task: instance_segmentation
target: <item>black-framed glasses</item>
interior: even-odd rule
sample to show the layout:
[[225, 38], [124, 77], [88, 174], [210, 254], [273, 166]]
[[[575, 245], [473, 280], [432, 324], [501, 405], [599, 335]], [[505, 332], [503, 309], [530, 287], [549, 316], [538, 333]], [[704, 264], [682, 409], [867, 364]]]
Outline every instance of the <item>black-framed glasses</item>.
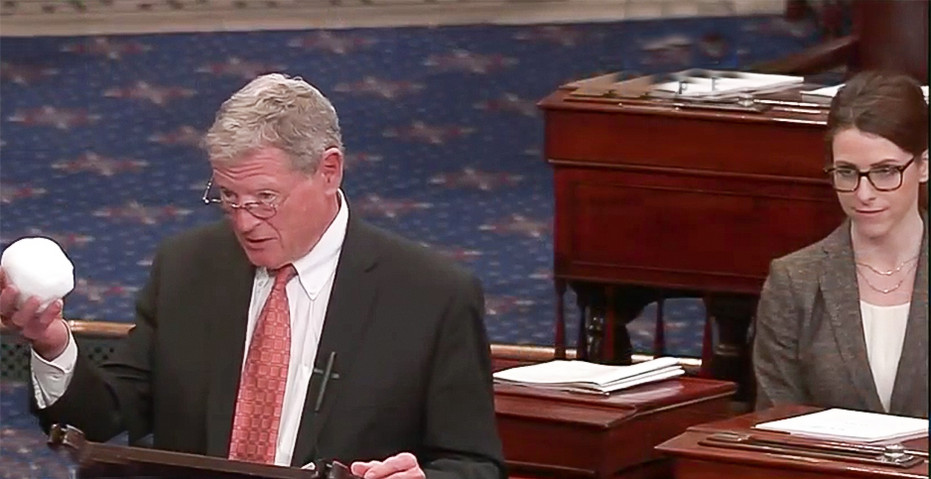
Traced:
[[901, 187], [903, 179], [903, 172], [916, 160], [917, 156], [913, 156], [909, 161], [902, 165], [884, 165], [875, 167], [865, 171], [861, 171], [855, 168], [847, 166], [832, 166], [825, 168], [825, 172], [829, 175], [835, 190], [841, 192], [855, 192], [859, 186], [861, 178], [866, 177], [874, 189], [885, 192], [893, 191]]
[[277, 214], [278, 205], [280, 204], [281, 198], [277, 196], [253, 201], [249, 201], [241, 203], [235, 203], [224, 198], [220, 197], [210, 197], [210, 192], [213, 185], [213, 177], [207, 181], [202, 197], [202, 200], [205, 205], [217, 204], [228, 214], [232, 214], [239, 210], [244, 210], [258, 219], [266, 220], [271, 218]]

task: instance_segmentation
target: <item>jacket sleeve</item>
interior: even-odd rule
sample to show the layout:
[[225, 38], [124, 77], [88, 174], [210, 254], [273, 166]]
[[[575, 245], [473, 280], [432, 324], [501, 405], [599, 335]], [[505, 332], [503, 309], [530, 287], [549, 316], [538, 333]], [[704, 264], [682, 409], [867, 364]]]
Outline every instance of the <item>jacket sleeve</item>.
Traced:
[[80, 429], [88, 440], [103, 442], [127, 430], [131, 443], [151, 433], [151, 351], [156, 325], [155, 319], [156, 287], [158, 264], [157, 258], [149, 281], [138, 297], [136, 305], [136, 323], [127, 336], [119, 342], [112, 356], [98, 368], [82, 354], [78, 355], [71, 381], [63, 396], [48, 408], [39, 409], [33, 399], [32, 410], [39, 417], [41, 427], [46, 431], [55, 423], [71, 425]]
[[784, 265], [777, 260], [771, 263], [770, 271], [762, 290], [755, 320], [755, 332], [753, 344], [753, 366], [757, 385], [756, 396], [756, 409], [761, 409], [782, 403], [804, 404], [808, 401], [801, 377], [801, 366], [798, 359], [799, 328], [801, 323], [800, 310], [789, 274]]
[[423, 443], [425, 448], [421, 463], [429, 479], [453, 478], [497, 479], [505, 477], [501, 445], [496, 427], [491, 369], [490, 349], [483, 322], [484, 300], [480, 285], [473, 277], [469, 284], [455, 292], [444, 314], [436, 346], [429, 379]]

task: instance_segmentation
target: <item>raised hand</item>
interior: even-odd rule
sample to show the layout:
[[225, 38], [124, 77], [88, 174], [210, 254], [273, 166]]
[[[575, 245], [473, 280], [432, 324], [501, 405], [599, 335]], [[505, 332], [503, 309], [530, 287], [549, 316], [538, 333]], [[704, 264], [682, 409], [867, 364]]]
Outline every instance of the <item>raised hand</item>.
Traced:
[[20, 295], [19, 290], [7, 281], [5, 273], [0, 268], [0, 324], [18, 333], [31, 343], [37, 354], [48, 360], [53, 359], [62, 353], [67, 346], [69, 338], [68, 330], [62, 316], [63, 302], [59, 300], [53, 302], [40, 312], [40, 301], [35, 297], [30, 297], [19, 305]]

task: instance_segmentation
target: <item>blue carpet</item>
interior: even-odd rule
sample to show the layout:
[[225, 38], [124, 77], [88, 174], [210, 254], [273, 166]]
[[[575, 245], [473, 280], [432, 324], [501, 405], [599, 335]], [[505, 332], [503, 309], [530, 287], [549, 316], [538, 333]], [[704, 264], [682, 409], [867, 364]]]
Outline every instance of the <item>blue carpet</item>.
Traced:
[[69, 477], [69, 461], [49, 449], [45, 443], [46, 437], [39, 428], [38, 421], [27, 411], [29, 389], [24, 383], [0, 381], [0, 479], [64, 479]]
[[[68, 317], [112, 321], [132, 321], [132, 297], [144, 282], [155, 246], [163, 237], [217, 217], [216, 212], [200, 204], [201, 189], [210, 172], [195, 142], [223, 100], [259, 72], [282, 71], [309, 79], [331, 98], [341, 115], [348, 155], [345, 186], [354, 214], [437, 248], [476, 272], [487, 290], [487, 331], [495, 343], [550, 345], [553, 337], [552, 232], [552, 173], [541, 157], [542, 121], [534, 103], [566, 81], [612, 71], [648, 73], [698, 67], [733, 69], [802, 49], [818, 40], [813, 24], [766, 16], [638, 21], [551, 26], [477, 26], [78, 37], [4, 38], [0, 46], [3, 105], [0, 142], [3, 246], [20, 236], [41, 234], [59, 239], [76, 265], [77, 287], [67, 300]], [[696, 299], [667, 302], [669, 353], [698, 357], [704, 311]], [[651, 350], [652, 310], [630, 327], [637, 352]], [[574, 327], [579, 313], [568, 309]]]

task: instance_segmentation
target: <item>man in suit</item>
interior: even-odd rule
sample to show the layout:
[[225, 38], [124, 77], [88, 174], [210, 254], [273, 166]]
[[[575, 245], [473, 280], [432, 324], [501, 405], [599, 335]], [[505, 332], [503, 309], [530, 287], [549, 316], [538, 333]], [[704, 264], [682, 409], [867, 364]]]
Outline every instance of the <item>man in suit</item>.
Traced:
[[495, 428], [489, 348], [482, 320], [484, 306], [481, 287], [476, 278], [415, 244], [368, 225], [354, 217], [342, 191], [343, 153], [337, 114], [328, 100], [305, 81], [271, 73], [253, 80], [223, 104], [204, 140], [213, 172], [203, 198], [226, 212], [225, 220], [171, 238], [159, 247], [148, 282], [137, 300], [137, 323], [111, 360], [98, 368], [80, 356], [61, 314], [61, 300], [41, 311], [34, 297], [17, 307], [19, 292], [4, 280], [0, 294], [0, 317], [32, 343], [35, 408], [44, 428], [55, 422], [75, 425], [92, 440], [107, 440], [125, 429], [133, 442], [151, 433], [156, 448], [298, 467], [316, 459], [336, 459], [349, 464], [353, 473], [368, 479], [440, 477], [502, 478], [501, 446]]

